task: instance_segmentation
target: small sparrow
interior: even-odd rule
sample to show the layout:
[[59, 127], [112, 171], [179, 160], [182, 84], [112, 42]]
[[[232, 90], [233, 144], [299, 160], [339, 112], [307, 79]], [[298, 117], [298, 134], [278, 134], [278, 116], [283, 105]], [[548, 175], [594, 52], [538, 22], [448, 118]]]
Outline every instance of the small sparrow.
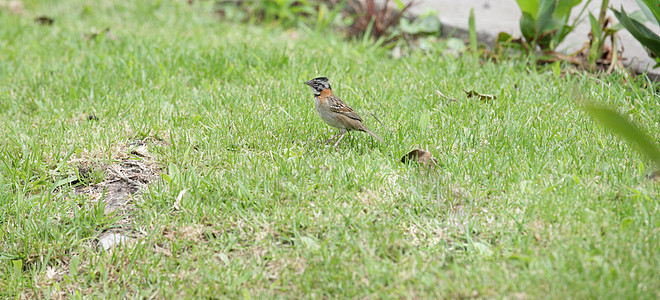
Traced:
[[334, 145], [335, 148], [339, 143], [350, 130], [362, 131], [368, 133], [379, 141], [384, 143], [382, 139], [377, 136], [364, 125], [363, 121], [357, 113], [347, 105], [338, 97], [333, 94], [328, 77], [318, 77], [304, 83], [313, 89], [315, 97], [315, 106], [318, 113], [322, 120], [327, 124], [333, 127], [340, 129], [339, 133], [325, 142], [327, 143], [339, 136], [339, 138]]

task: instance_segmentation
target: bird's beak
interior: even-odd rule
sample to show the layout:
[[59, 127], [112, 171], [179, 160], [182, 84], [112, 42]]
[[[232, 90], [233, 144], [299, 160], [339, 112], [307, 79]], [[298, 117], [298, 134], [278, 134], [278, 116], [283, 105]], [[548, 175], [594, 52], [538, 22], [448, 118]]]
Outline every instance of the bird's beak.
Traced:
[[311, 86], [311, 80], [309, 81], [304, 82], [304, 84]]

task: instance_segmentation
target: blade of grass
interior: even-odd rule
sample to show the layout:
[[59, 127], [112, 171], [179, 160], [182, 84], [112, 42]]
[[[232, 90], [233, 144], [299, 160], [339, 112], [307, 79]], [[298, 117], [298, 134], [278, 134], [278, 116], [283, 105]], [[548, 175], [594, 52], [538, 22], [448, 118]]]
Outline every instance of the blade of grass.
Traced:
[[475, 23], [474, 8], [471, 8], [469, 18], [469, 28], [470, 48], [471, 52], [474, 57], [478, 56], [477, 55], [477, 47], [478, 49], [477, 38], [476, 27]]

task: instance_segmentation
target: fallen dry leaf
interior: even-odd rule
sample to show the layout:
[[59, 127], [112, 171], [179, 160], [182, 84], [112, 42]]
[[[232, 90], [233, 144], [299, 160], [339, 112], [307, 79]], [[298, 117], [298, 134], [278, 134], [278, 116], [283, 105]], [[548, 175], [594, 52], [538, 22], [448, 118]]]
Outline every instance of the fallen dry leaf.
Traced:
[[55, 20], [51, 18], [46, 16], [40, 16], [36, 18], [33, 20], [41, 25], [48, 26], [49, 26], [53, 25], [54, 21]]
[[438, 163], [437, 159], [432, 156], [430, 152], [420, 149], [414, 149], [402, 157], [400, 161], [403, 163], [415, 162], [422, 165], [427, 165], [433, 168]]
[[485, 101], [489, 100], [493, 100], [497, 99], [497, 97], [493, 95], [488, 94], [484, 94], [478, 93], [474, 91], [465, 91], [464, 89], [464, 91], [468, 96], [468, 98], [473, 97], [479, 97], [480, 100]]

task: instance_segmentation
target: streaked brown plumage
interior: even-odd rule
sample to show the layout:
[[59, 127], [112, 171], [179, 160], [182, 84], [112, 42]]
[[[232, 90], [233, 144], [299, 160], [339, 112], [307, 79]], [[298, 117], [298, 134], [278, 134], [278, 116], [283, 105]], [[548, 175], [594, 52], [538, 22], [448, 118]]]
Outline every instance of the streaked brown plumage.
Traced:
[[338, 136], [340, 137], [334, 145], [336, 147], [339, 143], [349, 131], [353, 130], [366, 132], [378, 140], [384, 143], [382, 139], [377, 136], [366, 127], [358, 114], [338, 97], [334, 95], [331, 88], [327, 77], [318, 77], [304, 83], [310, 86], [314, 90], [315, 100], [315, 106], [319, 115], [325, 123], [341, 130], [338, 134], [329, 139], [326, 143], [331, 141]]

